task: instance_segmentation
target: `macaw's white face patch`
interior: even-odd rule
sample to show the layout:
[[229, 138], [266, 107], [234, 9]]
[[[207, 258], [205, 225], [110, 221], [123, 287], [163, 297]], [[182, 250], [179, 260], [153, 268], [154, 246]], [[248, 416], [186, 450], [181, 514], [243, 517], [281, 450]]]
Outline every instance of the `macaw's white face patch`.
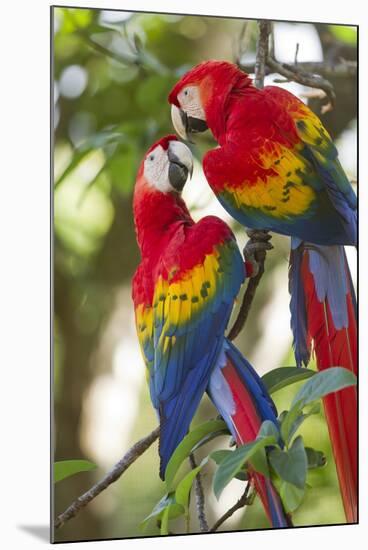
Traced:
[[188, 116], [202, 120], [206, 121], [205, 113], [202, 105], [200, 96], [199, 87], [194, 85], [183, 88], [178, 95], [178, 101], [182, 109]]
[[160, 145], [159, 145], [149, 153], [146, 158], [144, 164], [144, 175], [147, 182], [161, 192], [166, 193], [174, 190], [170, 183], [169, 178], [169, 161], [167, 151]]
[[193, 166], [193, 159], [190, 149], [184, 143], [175, 140], [171, 140], [166, 151], [160, 144], [154, 148], [146, 157], [144, 164], [144, 175], [147, 182], [161, 192], [166, 193], [174, 191], [181, 192], [187, 179], [188, 175], [192, 176]]

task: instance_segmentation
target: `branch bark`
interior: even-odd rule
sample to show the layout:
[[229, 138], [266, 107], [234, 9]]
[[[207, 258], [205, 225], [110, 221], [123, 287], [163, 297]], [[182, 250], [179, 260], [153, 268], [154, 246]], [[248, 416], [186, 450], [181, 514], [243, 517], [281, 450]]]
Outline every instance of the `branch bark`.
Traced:
[[79, 497], [61, 514], [55, 519], [54, 528], [59, 528], [65, 523], [76, 516], [76, 515], [103, 491], [119, 478], [152, 444], [159, 437], [159, 427], [158, 427], [148, 435], [135, 443], [115, 466], [97, 483], [93, 486], [85, 493]]
[[274, 71], [282, 75], [288, 80], [294, 81], [312, 88], [315, 88], [323, 90], [328, 98], [332, 108], [335, 103], [336, 98], [333, 86], [329, 81], [321, 76], [308, 73], [301, 70], [298, 65], [289, 65], [285, 63], [280, 63], [269, 57], [267, 61], [268, 66]]
[[[196, 505], [199, 523], [201, 532], [208, 532], [209, 528], [206, 517], [205, 512], [205, 500], [201, 476], [200, 472], [198, 472], [195, 478], [195, 487]], [[197, 466], [193, 452], [189, 456], [190, 465], [192, 469], [195, 469]]]
[[271, 33], [271, 22], [269, 21], [262, 20], [258, 23], [259, 29], [259, 35], [257, 43], [256, 55], [255, 72], [255, 76], [254, 83], [256, 87], [261, 89], [264, 85], [264, 81], [266, 64], [268, 56], [269, 44], [269, 37]]
[[245, 506], [249, 503], [249, 493], [251, 485], [248, 481], [243, 494], [237, 502], [226, 512], [220, 517], [210, 529], [209, 532], [214, 532], [228, 519], [233, 515], [236, 511]]
[[[328, 62], [299, 62], [296, 64], [286, 64], [292, 72], [299, 71], [303, 73], [310, 73], [319, 75], [325, 78], [337, 77], [346, 78], [352, 77], [355, 78], [357, 73], [357, 61], [346, 60], [342, 59], [339, 63], [332, 64]], [[239, 68], [248, 73], [254, 73], [254, 63], [239, 63]], [[265, 76], [275, 71], [271, 68], [266, 66], [265, 71]], [[274, 56], [270, 51], [270, 57], [275, 60]]]

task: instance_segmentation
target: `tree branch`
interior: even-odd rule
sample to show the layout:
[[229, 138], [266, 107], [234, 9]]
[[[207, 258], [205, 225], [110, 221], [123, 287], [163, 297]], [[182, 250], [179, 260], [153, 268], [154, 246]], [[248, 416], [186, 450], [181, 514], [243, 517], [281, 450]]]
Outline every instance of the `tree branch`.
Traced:
[[226, 512], [220, 517], [210, 529], [209, 532], [214, 532], [229, 518], [239, 509], [249, 504], [249, 493], [251, 485], [249, 481], [246, 486], [243, 494], [237, 502]]
[[[341, 59], [341, 61], [334, 64], [333, 65], [327, 61], [321, 62], [298, 62], [297, 65], [293, 64], [285, 64], [294, 72], [299, 70], [303, 73], [307, 72], [308, 73], [317, 74], [325, 78], [345, 78], [350, 77], [355, 78], [357, 73], [357, 62], [355, 61]], [[254, 63], [239, 63], [239, 68], [248, 73], [254, 73]], [[266, 66], [265, 69], [265, 75], [268, 75], [275, 71], [270, 67]], [[270, 51], [270, 58], [275, 59], [273, 54]]]
[[[254, 84], [259, 87], [258, 83], [265, 75], [276, 72], [285, 78], [284, 82], [293, 81], [312, 88], [322, 90], [328, 98], [328, 103], [322, 107], [322, 112], [326, 112], [330, 110], [334, 107], [336, 97], [333, 85], [327, 78], [343, 77], [356, 77], [357, 71], [357, 62], [348, 60], [341, 58], [334, 63], [326, 61], [322, 62], [297, 62], [298, 44], [295, 54], [294, 64], [283, 63], [276, 61], [273, 49], [265, 55], [265, 52], [268, 48], [268, 40], [262, 39], [262, 33], [267, 36], [267, 22], [263, 21], [259, 23], [260, 29], [259, 41], [257, 45], [256, 63], [254, 68], [255, 74]], [[238, 63], [239, 67], [247, 73], [253, 72], [253, 65], [249, 63], [247, 64]], [[265, 60], [264, 71], [262, 65], [262, 60]]]
[[294, 81], [312, 88], [317, 88], [323, 90], [328, 98], [331, 108], [334, 106], [336, 97], [333, 86], [328, 80], [319, 75], [314, 75], [301, 70], [299, 65], [291, 65], [284, 63], [280, 63], [269, 57], [267, 61], [268, 66], [274, 71], [282, 75], [288, 80]]
[[[244, 294], [242, 303], [240, 307], [238, 315], [227, 337], [232, 341], [237, 337], [243, 328], [248, 317], [248, 315], [260, 281], [264, 273], [264, 264], [266, 256], [266, 251], [259, 251], [255, 253], [255, 257], [258, 263], [258, 272], [256, 276], [250, 278], [246, 290]], [[269, 237], [268, 233], [264, 231], [265, 236]]]
[[[257, 275], [249, 279], [249, 280], [237, 318], [228, 335], [229, 340], [234, 340], [242, 330], [246, 321], [258, 286], [264, 272], [264, 264], [266, 256], [266, 250], [256, 251], [254, 255], [258, 265], [258, 271]], [[254, 70], [255, 74], [254, 83], [256, 87], [262, 89], [264, 85], [264, 80], [269, 47], [269, 37], [272, 31], [272, 22], [262, 20], [258, 22], [259, 30], [259, 35], [257, 43], [256, 61]], [[257, 236], [253, 240], [254, 242], [261, 241], [267, 241], [270, 237], [268, 231], [257, 231], [253, 233]]]
[[[200, 471], [198, 472], [195, 478], [195, 487], [196, 505], [199, 523], [201, 532], [208, 532], [209, 528], [206, 517], [205, 512], [205, 500]], [[195, 469], [197, 466], [193, 452], [189, 456], [190, 465], [192, 469]]]
[[262, 20], [258, 22], [259, 30], [259, 35], [257, 43], [256, 52], [255, 72], [255, 76], [254, 83], [256, 87], [261, 89], [264, 86], [265, 68], [268, 57], [269, 42], [269, 38], [271, 31], [271, 22], [269, 21]]
[[85, 493], [79, 497], [61, 514], [55, 519], [54, 528], [58, 528], [74, 517], [90, 502], [114, 482], [146, 451], [159, 436], [159, 427], [158, 427], [150, 433], [150, 434], [136, 442], [127, 452], [117, 464], [97, 483], [93, 486]]

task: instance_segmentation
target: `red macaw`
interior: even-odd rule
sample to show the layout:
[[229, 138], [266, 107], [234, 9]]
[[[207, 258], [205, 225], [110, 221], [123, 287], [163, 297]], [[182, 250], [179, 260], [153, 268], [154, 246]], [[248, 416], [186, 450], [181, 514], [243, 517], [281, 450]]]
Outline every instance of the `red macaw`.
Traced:
[[[357, 245], [357, 203], [355, 194], [339, 162], [337, 151], [328, 133], [317, 116], [302, 102], [286, 90], [271, 85], [261, 90], [254, 87], [249, 76], [230, 62], [207, 61], [188, 71], [174, 87], [169, 96], [174, 127], [181, 137], [209, 129], [220, 146], [204, 155], [203, 166], [205, 176], [220, 202], [231, 215], [247, 228], [271, 230], [292, 237], [290, 264], [291, 324], [297, 365], [308, 364], [313, 342], [318, 368], [323, 369], [333, 366], [343, 366], [357, 374], [357, 337], [355, 296], [343, 245]], [[326, 397], [324, 403], [347, 521], [357, 522], [357, 390], [352, 387]]]
[[[151, 400], [159, 418], [160, 426], [160, 477], [164, 478], [166, 466], [174, 450], [186, 434], [205, 390], [224, 419], [237, 443], [242, 444], [254, 440], [263, 421], [267, 419], [277, 424], [277, 411], [260, 378], [248, 362], [224, 335], [235, 298], [245, 277], [245, 265], [230, 228], [218, 217], [208, 216], [195, 224], [180, 194], [193, 165], [190, 150], [172, 134], [151, 145], [140, 166], [135, 186], [133, 206], [137, 239], [142, 258], [134, 276], [132, 293], [135, 310], [137, 333], [147, 370]], [[270, 480], [254, 471], [251, 476], [273, 527], [283, 527], [291, 525], [290, 519], [284, 512], [279, 496]]]

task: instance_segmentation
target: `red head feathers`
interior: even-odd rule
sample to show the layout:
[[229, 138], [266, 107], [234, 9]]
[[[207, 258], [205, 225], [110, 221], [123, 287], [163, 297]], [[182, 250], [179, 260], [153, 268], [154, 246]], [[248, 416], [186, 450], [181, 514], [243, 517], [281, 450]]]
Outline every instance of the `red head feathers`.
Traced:
[[170, 103], [180, 107], [178, 100], [178, 95], [187, 85], [198, 85], [204, 97], [210, 98], [214, 91], [214, 84], [222, 95], [227, 88], [228, 92], [235, 84], [245, 86], [250, 86], [252, 82], [248, 75], [240, 70], [235, 64], [225, 61], [220, 61], [210, 60], [199, 64], [189, 71], [179, 80], [170, 93], [168, 99]]
[[186, 73], [174, 87], [170, 93], [168, 98], [170, 103], [180, 109], [183, 109], [184, 103], [188, 103], [186, 96], [193, 95], [193, 114], [188, 112], [189, 115], [196, 116], [196, 112], [201, 113], [217, 140], [222, 132], [224, 127], [224, 122], [221, 118], [221, 114], [226, 114], [225, 106], [231, 94], [236, 94], [241, 93], [244, 89], [252, 87], [252, 82], [248, 75], [239, 69], [235, 64], [224, 61], [216, 61], [212, 60], [203, 62]]

